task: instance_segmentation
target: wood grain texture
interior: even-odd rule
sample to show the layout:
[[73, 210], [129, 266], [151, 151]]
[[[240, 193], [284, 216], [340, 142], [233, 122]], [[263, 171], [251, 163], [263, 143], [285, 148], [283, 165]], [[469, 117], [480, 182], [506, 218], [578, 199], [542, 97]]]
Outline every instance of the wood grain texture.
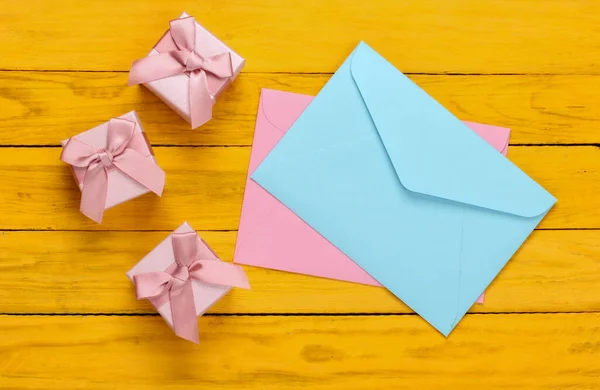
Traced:
[[2, 317], [3, 336], [0, 340], [0, 387], [7, 389], [199, 389], [325, 389], [329, 390], [428, 389], [596, 389], [599, 383], [600, 314], [558, 314], [554, 315], [467, 315], [447, 340], [417, 316], [351, 317], [204, 317], [200, 319], [201, 344], [196, 346], [175, 337], [160, 317]]
[[[0, 220], [0, 229], [103, 230], [172, 230], [187, 219], [197, 230], [236, 230], [238, 225], [250, 151], [249, 147], [159, 147], [154, 149], [158, 161], [167, 174], [167, 185], [162, 198], [149, 194], [108, 210], [101, 226], [89, 220], [79, 212], [80, 195], [67, 165], [59, 160], [60, 148], [0, 148], [0, 181], [3, 185], [0, 210], [19, 210], [4, 214]], [[600, 148], [593, 146], [580, 147], [512, 147], [509, 151], [509, 158], [560, 200], [542, 222], [539, 228], [600, 228], [600, 156]]]
[[[156, 145], [251, 145], [261, 87], [315, 95], [329, 78], [329, 74], [242, 74], [221, 97], [215, 107], [213, 120], [198, 130], [192, 131], [187, 124], [155, 96], [143, 87], [127, 87], [127, 73], [35, 72], [0, 72], [0, 145], [58, 145], [60, 141], [95, 126], [113, 116], [133, 110], [137, 110], [151, 142]], [[545, 144], [600, 143], [600, 134], [597, 124], [600, 119], [600, 76], [466, 76], [410, 75], [412, 79], [461, 119], [512, 128], [511, 142], [515, 144]]]
[[[123, 274], [165, 237], [169, 232], [1, 232], [0, 240], [0, 313], [153, 313], [154, 309], [145, 301], [136, 301], [133, 286]], [[471, 312], [559, 312], [566, 311], [589, 312], [600, 311], [600, 231], [535, 231], [487, 290], [485, 305], [474, 305]], [[409, 309], [385, 289], [245, 266], [253, 290], [234, 289], [211, 309], [210, 313], [410, 313]], [[233, 258], [236, 232], [199, 232], [202, 236], [223, 259], [229, 261]]]
[[540, 1], [535, 0], [445, 1], [334, 0], [325, 2], [298, 0], [219, 0], [199, 2], [195, 0], [130, 0], [108, 5], [103, 1], [70, 1], [66, 7], [63, 0], [33, 0], [27, 1], [1, 0], [2, 20], [0, 27], [0, 69], [25, 69], [128, 70], [133, 60], [146, 55], [167, 28], [169, 20], [176, 18], [184, 10], [197, 17], [202, 24], [247, 59], [247, 72], [333, 72], [361, 39], [366, 41], [405, 72], [516, 73], [598, 73], [597, 58], [597, 43], [600, 39], [600, 3], [595, 1], [569, 0]]
[[[9, 390], [98, 389], [310, 389], [345, 390], [402, 389], [495, 390], [518, 389], [600, 389], [600, 183], [600, 77], [597, 54], [600, 41], [600, 2], [581, 0], [402, 0], [326, 0], [102, 0], [0, 0], [0, 388]], [[260, 89], [269, 88], [315, 95], [361, 39], [367, 42], [461, 119], [513, 128], [509, 158], [558, 198], [558, 203], [488, 289], [484, 306], [474, 306], [447, 340], [384, 289], [249, 267], [245, 267], [254, 289], [232, 291], [200, 320], [201, 344], [197, 347], [176, 337], [145, 301], [137, 301], [124, 273], [181, 222], [188, 220], [225, 260], [232, 260]], [[243, 73], [218, 101], [212, 122], [194, 131], [145, 88], [125, 86], [131, 61], [145, 55], [174, 18], [185, 10], [248, 60]], [[154, 146], [159, 164], [167, 171], [167, 187], [162, 199], [150, 194], [108, 211], [102, 226], [89, 221], [78, 212], [80, 195], [67, 166], [59, 161], [59, 141], [135, 108]]]

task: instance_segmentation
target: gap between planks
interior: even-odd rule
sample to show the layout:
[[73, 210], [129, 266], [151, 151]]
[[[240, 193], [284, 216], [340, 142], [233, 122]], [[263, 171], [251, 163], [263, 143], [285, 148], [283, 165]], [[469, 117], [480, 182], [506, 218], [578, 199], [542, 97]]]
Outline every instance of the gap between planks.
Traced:
[[[588, 147], [592, 146], [600, 148], [600, 143], [563, 143], [565, 144], [557, 143], [509, 143], [509, 146], [518, 147]], [[233, 145], [213, 145], [191, 144], [153, 144], [152, 147], [155, 148], [159, 147], [164, 148], [249, 148], [253, 146], [251, 144]], [[5, 148], [60, 148], [63, 146], [59, 144], [39, 145], [41, 144], [34, 145], [12, 144], [0, 145], [0, 149]]]
[[[568, 76], [599, 76], [600, 73], [590, 72], [553, 72], [549, 73], [537, 72], [532, 73], [514, 72], [492, 72], [488, 73], [480, 72], [403, 72], [403, 74], [410, 76], [478, 76]], [[124, 74], [129, 73], [129, 70], [96, 70], [74, 69], [22, 69], [0, 68], [0, 72], [43, 73], [122, 73]], [[252, 75], [333, 75], [335, 72], [294, 72], [282, 71], [260, 72], [244, 71], [243, 74]]]
[[[382, 316], [391, 317], [395, 317], [418, 316], [418, 314], [413, 312], [409, 313], [359, 313], [349, 312], [347, 313], [206, 313], [202, 315], [205, 317], [378, 317]], [[0, 317], [24, 317], [28, 316], [35, 317], [53, 317], [57, 316], [62, 317], [86, 317], [90, 316], [94, 317], [157, 317], [161, 315], [155, 312], [139, 313], [47, 313], [20, 313], [2, 312]], [[505, 315], [515, 315], [524, 316], [570, 314], [575, 315], [586, 314], [595, 314], [600, 313], [600, 311], [563, 311], [549, 312], [546, 311], [542, 312], [469, 312], [464, 315], [466, 316]]]
[[[165, 230], [105, 230], [83, 229], [46, 229], [42, 228], [36, 229], [16, 229], [6, 228], [4, 229], [0, 228], [0, 232], [86, 232], [99, 233], [126, 232], [144, 233], [161, 232], [171, 232], [174, 230], [163, 229]], [[535, 231], [598, 231], [600, 228], [593, 227], [595, 228], [536, 228]], [[239, 231], [237, 229], [211, 230], [203, 230], [197, 229], [196, 231], [200, 233], [205, 232], [230, 233]]]

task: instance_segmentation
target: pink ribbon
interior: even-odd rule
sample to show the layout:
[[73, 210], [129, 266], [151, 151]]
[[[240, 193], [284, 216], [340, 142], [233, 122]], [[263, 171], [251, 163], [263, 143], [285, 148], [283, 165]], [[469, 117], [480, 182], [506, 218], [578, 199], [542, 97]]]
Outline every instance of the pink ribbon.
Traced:
[[185, 74], [189, 76], [189, 93], [191, 126], [195, 128], [209, 121], [212, 117], [212, 107], [214, 103], [209, 90], [206, 71], [220, 78], [228, 78], [233, 76], [233, 67], [230, 52], [224, 53], [209, 57], [202, 56], [203, 47], [201, 42], [196, 42], [196, 23], [193, 17], [188, 17], [170, 21], [170, 33], [174, 42], [178, 49], [145, 57], [134, 62], [130, 71], [128, 85], [141, 84], [180, 74]]
[[108, 184], [108, 170], [114, 167], [153, 192], [160, 196], [163, 191], [165, 180], [165, 173], [155, 162], [145, 157], [131, 145], [134, 137], [142, 137], [141, 133], [135, 134], [136, 123], [121, 118], [114, 118], [109, 121], [107, 137], [107, 147], [100, 150], [75, 138], [70, 138], [64, 147], [61, 156], [61, 160], [75, 167], [87, 168], [83, 182], [80, 210], [83, 214], [101, 224], [106, 202]]
[[172, 242], [175, 261], [164, 272], [154, 272], [137, 274], [133, 276], [137, 299], [149, 299], [156, 308], [170, 302], [174, 330], [177, 336], [199, 344], [198, 324], [192, 284], [192, 280], [217, 285], [245, 288], [249, 288], [249, 283], [243, 270], [240, 266], [216, 260], [197, 259], [198, 238], [196, 231], [187, 233], [173, 233]]

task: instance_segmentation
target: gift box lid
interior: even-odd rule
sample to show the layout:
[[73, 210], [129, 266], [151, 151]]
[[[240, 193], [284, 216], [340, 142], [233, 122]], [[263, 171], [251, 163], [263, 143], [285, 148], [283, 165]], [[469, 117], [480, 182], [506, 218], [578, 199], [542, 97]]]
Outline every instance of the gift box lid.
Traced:
[[[171, 237], [173, 233], [179, 233], [196, 232], [187, 222], [186, 221], [160, 243], [131, 269], [126, 275], [132, 282], [134, 275], [142, 273], [157, 272], [163, 271], [173, 263], [175, 262]], [[229, 291], [232, 287], [208, 284], [194, 279], [192, 283], [197, 316], [201, 316], [203, 314]], [[221, 261], [211, 248], [198, 235], [198, 256], [204, 259], [209, 260]], [[170, 303], [168, 302], [156, 309], [164, 319], [171, 327], [173, 326]]]
[[[105, 209], [110, 208], [122, 203], [150, 192], [150, 190], [118, 170], [114, 169], [108, 169], [108, 182], [107, 195]], [[147, 138], [137, 114], [134, 110], [117, 117], [118, 118], [125, 119], [136, 123], [134, 133], [143, 135], [140, 137], [134, 137], [131, 141], [134, 145], [135, 149], [144, 153], [148, 159], [156, 162], [152, 148]], [[72, 137], [81, 141], [98, 149], [104, 149], [107, 145], [108, 121], [93, 128], [76, 135]], [[75, 167], [71, 166], [71, 170], [80, 190], [82, 189], [87, 168]], [[61, 141], [63, 148], [69, 140], [69, 139]]]

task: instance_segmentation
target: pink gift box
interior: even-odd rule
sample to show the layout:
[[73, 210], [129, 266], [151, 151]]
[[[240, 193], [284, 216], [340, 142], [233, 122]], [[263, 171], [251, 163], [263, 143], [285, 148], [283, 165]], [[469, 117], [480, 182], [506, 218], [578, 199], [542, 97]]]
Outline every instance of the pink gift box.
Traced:
[[[107, 209], [150, 192], [151, 191], [121, 171], [113, 167], [107, 168], [107, 189], [106, 200], [104, 209]], [[130, 142], [130, 146], [147, 159], [156, 163], [153, 151], [135, 111], [132, 111], [116, 118], [124, 119], [135, 123], [134, 136]], [[107, 148], [107, 138], [109, 122], [106, 122], [80, 134], [72, 137], [93, 147], [97, 150], [101, 150]], [[71, 166], [71, 170], [80, 190], [83, 189], [87, 168], [82, 167]], [[64, 148], [69, 139], [60, 142]]]
[[[196, 42], [201, 42], [202, 50], [199, 54], [206, 58], [219, 54], [229, 52], [231, 56], [231, 63], [233, 71], [233, 76], [229, 78], [219, 78], [209, 72], [206, 73], [209, 91], [213, 102], [229, 85], [239, 74], [245, 64], [245, 60], [225, 44], [203, 27], [196, 22], [195, 24]], [[189, 76], [185, 74], [180, 74], [145, 83], [146, 87], [160, 98], [191, 125], [189, 93], [190, 95]], [[177, 49], [177, 47], [171, 36], [170, 30], [167, 30], [149, 54], [151, 56]], [[185, 12], [178, 18], [182, 19], [190, 16]]]
[[[175, 257], [172, 239], [173, 234], [178, 233], [192, 233], [196, 231], [186, 222], [185, 222], [159, 244], [130, 270], [125, 274], [133, 283], [135, 275], [163, 272], [175, 263]], [[212, 306], [228, 292], [233, 287], [222, 285], [206, 283], [196, 279], [191, 280], [193, 292], [196, 315], [201, 316]], [[221, 261], [209, 246], [197, 234], [197, 258], [207, 260]], [[170, 327], [174, 328], [172, 316], [171, 305], [169, 301], [158, 307], [150, 300], [153, 305]], [[243, 275], [243, 270], [238, 266], [232, 264], [230, 267], [240, 269], [237, 271]]]

